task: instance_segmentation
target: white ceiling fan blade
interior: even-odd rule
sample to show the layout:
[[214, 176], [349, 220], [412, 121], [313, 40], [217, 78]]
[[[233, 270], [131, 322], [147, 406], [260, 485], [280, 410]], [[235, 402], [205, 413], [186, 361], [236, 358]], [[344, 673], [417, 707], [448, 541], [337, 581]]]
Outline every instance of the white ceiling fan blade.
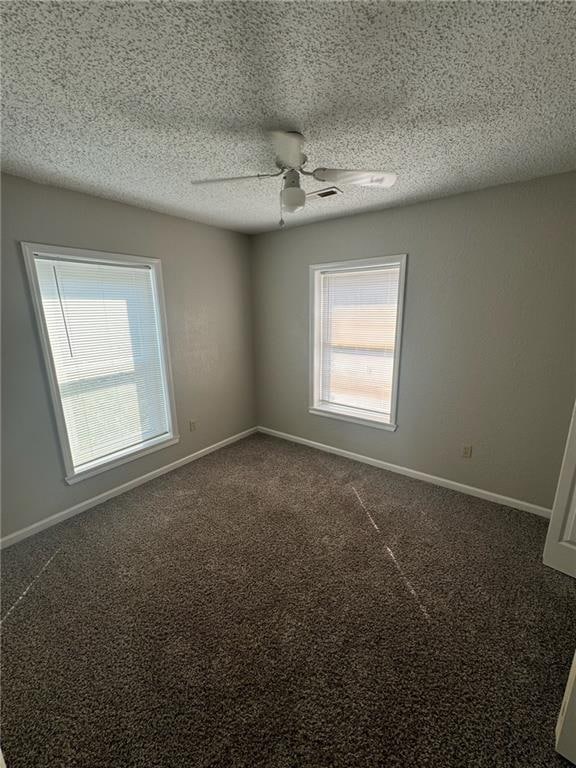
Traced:
[[270, 131], [270, 135], [278, 162], [285, 168], [290, 169], [299, 169], [305, 160], [302, 150], [304, 142], [304, 137], [299, 132], [285, 131]]
[[328, 182], [336, 184], [351, 184], [363, 186], [367, 186], [387, 188], [393, 186], [397, 179], [397, 174], [374, 170], [355, 170], [337, 169], [317, 168], [312, 175], [316, 180]]
[[219, 183], [220, 182], [232, 182], [245, 180], [267, 178], [272, 177], [276, 177], [282, 174], [282, 170], [275, 173], [255, 174], [243, 176], [227, 177], [221, 177], [210, 179], [202, 179], [191, 182], [193, 185]]

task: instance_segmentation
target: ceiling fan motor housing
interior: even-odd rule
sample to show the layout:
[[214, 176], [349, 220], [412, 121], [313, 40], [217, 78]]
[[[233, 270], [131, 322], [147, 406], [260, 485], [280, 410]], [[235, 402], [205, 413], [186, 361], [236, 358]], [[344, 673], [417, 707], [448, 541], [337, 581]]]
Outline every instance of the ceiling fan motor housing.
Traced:
[[303, 135], [296, 131], [270, 131], [276, 154], [276, 164], [279, 168], [287, 170], [300, 169], [305, 163], [307, 159], [303, 153], [304, 139]]
[[284, 189], [295, 187], [300, 187], [300, 179], [298, 171], [292, 169], [286, 172], [284, 176]]

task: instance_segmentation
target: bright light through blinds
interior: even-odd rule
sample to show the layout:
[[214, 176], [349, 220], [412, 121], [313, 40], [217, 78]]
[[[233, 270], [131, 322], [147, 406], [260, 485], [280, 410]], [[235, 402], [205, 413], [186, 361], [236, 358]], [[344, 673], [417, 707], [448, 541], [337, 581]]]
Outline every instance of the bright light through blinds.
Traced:
[[153, 270], [147, 266], [134, 266], [40, 257], [34, 259], [41, 300], [68, 438], [74, 473], [79, 473], [141, 449], [171, 433], [170, 408], [162, 350], [162, 341]]
[[316, 363], [317, 373], [315, 406], [325, 410], [369, 420], [390, 423], [393, 405], [397, 328], [402, 264], [397, 262], [366, 268], [333, 269], [320, 270], [317, 276], [316, 301], [320, 304], [316, 308], [316, 321], [319, 325], [316, 335]]

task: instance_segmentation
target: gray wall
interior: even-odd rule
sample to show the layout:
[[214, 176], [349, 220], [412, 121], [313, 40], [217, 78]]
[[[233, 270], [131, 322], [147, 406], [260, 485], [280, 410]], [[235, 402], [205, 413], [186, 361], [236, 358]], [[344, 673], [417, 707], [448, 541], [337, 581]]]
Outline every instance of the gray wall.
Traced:
[[[576, 173], [494, 188], [406, 207], [260, 235], [254, 238], [253, 283], [255, 310], [258, 421], [260, 425], [550, 508], [552, 503], [575, 391], [576, 356], [575, 273], [576, 264], [574, 218]], [[407, 284], [398, 408], [398, 430], [394, 433], [308, 414], [308, 264], [400, 253], [408, 253]], [[473, 458], [467, 461], [460, 456], [462, 444], [473, 444]]]
[[[576, 374], [576, 262], [573, 205], [576, 188], [576, 174], [567, 174], [416, 205], [256, 236], [251, 238], [90, 196], [6, 176], [2, 180], [2, 261], [3, 535], [7, 535], [254, 425], [261, 425], [544, 506], [551, 506], [574, 395]], [[162, 258], [180, 440], [180, 443], [72, 486], [66, 484], [21, 255], [17, 246], [19, 239]], [[391, 433], [308, 414], [308, 264], [405, 252], [409, 254], [397, 433]], [[461, 444], [474, 444], [473, 460], [460, 458]], [[252, 337], [256, 339], [256, 389], [253, 378]], [[198, 419], [197, 431], [188, 432], [188, 419]], [[258, 391], [259, 413], [255, 420], [254, 393]]]
[[[2, 176], [2, 393], [3, 527], [4, 536], [255, 425], [249, 258], [248, 237], [79, 193], [32, 183], [16, 177]], [[162, 259], [180, 443], [68, 487], [63, 478], [64, 472], [38, 339], [34, 326], [31, 303], [18, 244], [22, 240], [153, 257]], [[198, 419], [197, 431], [189, 432], [188, 419]]]

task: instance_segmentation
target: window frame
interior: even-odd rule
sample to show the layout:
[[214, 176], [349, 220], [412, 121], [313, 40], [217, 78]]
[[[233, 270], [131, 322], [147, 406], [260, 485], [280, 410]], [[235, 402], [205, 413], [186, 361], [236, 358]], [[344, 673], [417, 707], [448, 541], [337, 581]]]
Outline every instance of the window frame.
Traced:
[[[65, 473], [63, 478], [70, 485], [135, 460], [143, 456], [179, 442], [170, 351], [168, 336], [161, 261], [158, 259], [78, 248], [64, 247], [21, 241], [21, 247], [33, 305], [35, 325], [39, 338], [56, 426]], [[35, 263], [36, 256], [79, 262], [101, 263], [128, 267], [138, 265], [149, 267], [151, 271], [154, 296], [159, 324], [161, 355], [167, 395], [168, 433], [146, 441], [145, 447], [118, 451], [112, 460], [103, 460], [87, 469], [78, 471], [74, 467], [49, 335]]]
[[[407, 254], [398, 254], [371, 258], [313, 264], [309, 266], [309, 283], [310, 287], [309, 314], [310, 323], [309, 332], [309, 413], [389, 431], [396, 431], [398, 427], [397, 420], [398, 395], [404, 308], [407, 258]], [[400, 269], [398, 292], [397, 317], [393, 369], [390, 416], [388, 421], [358, 414], [362, 409], [355, 409], [351, 406], [340, 406], [320, 400], [320, 379], [322, 347], [321, 332], [321, 275], [328, 272], [369, 270], [380, 266], [385, 267], [391, 265], [398, 265]]]

